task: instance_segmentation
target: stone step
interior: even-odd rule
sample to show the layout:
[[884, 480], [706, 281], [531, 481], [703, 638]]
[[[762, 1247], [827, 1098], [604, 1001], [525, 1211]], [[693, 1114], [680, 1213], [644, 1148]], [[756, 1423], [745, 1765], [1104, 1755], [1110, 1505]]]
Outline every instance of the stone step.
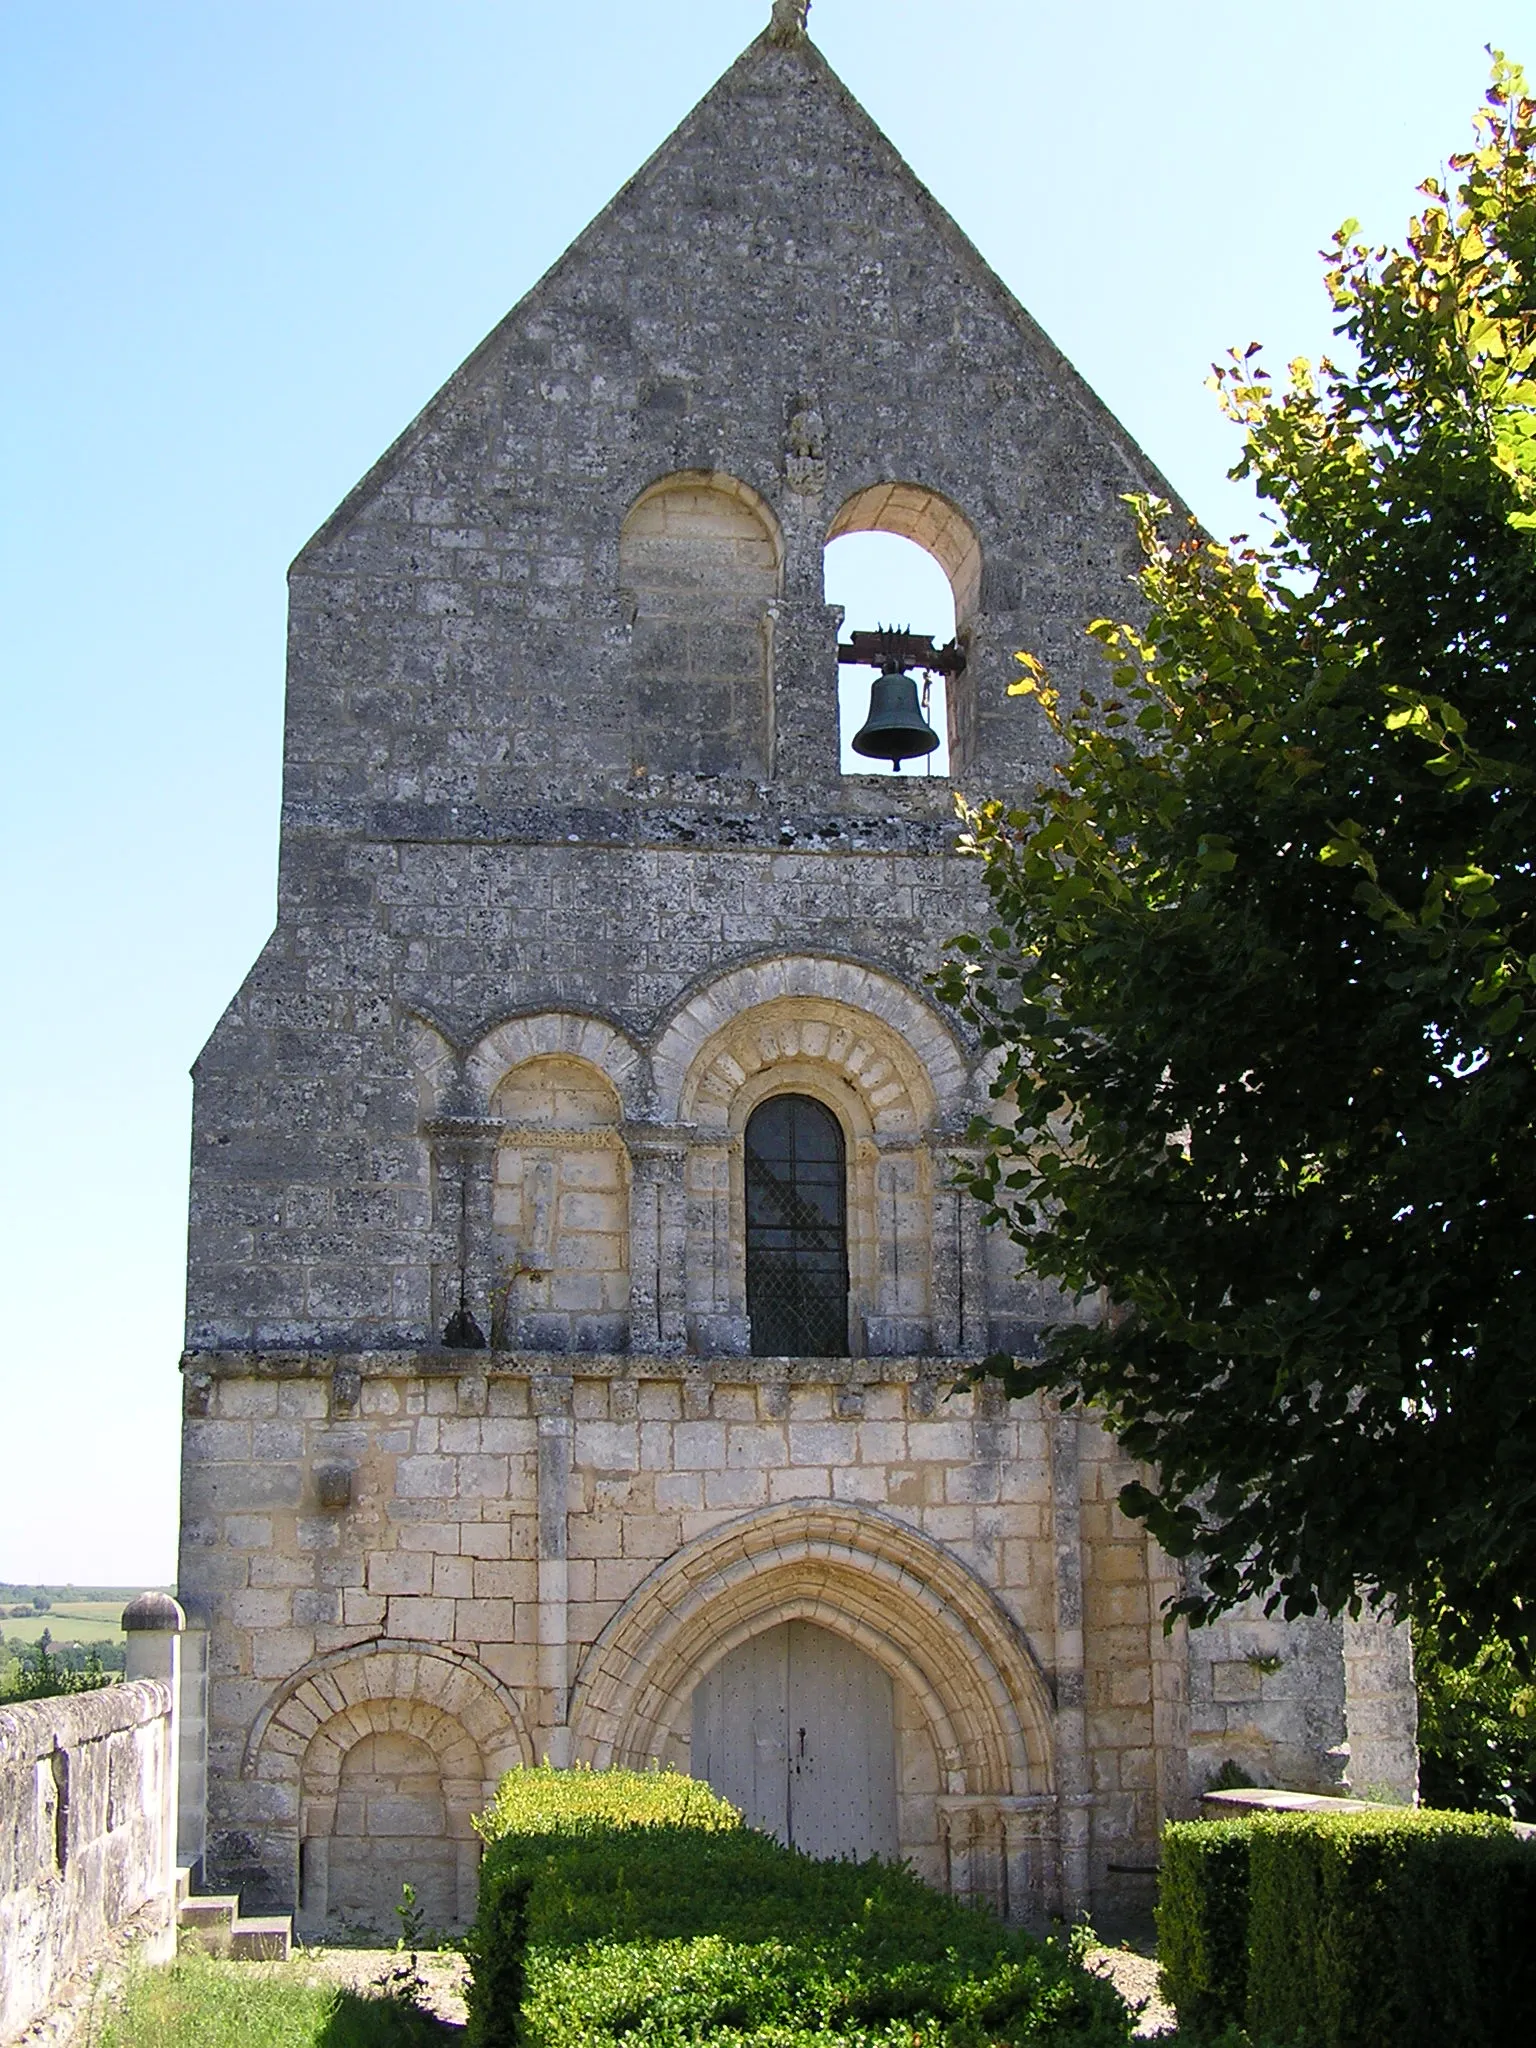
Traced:
[[178, 1930], [207, 1953], [224, 1958], [255, 1961], [288, 1960], [291, 1952], [292, 1934], [291, 1915], [241, 1916], [239, 1895], [182, 1896], [177, 1911]]
[[289, 1915], [237, 1917], [233, 1923], [228, 1954], [232, 1959], [251, 1961], [286, 1961], [290, 1959], [292, 1939], [292, 1921]]
[[213, 1895], [200, 1897], [190, 1896], [182, 1900], [177, 1910], [177, 1923], [180, 1931], [197, 1933], [206, 1946], [222, 1949], [227, 1943], [239, 1912], [239, 1895]]

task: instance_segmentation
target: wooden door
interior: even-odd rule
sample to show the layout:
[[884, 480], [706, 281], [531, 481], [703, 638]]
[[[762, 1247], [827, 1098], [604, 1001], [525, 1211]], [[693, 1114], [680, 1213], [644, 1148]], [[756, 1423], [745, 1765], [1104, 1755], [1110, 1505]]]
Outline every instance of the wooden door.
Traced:
[[795, 1622], [767, 1630], [724, 1658], [694, 1691], [692, 1769], [741, 1810], [749, 1823], [818, 1858], [895, 1858], [899, 1853], [892, 1681], [880, 1667], [845, 1639], [809, 1623]]

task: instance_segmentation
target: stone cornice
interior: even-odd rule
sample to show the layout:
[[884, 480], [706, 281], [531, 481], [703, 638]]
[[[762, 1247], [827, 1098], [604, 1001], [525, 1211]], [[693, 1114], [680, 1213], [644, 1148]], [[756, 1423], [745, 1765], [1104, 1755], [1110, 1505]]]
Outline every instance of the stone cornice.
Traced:
[[714, 1356], [501, 1352], [405, 1348], [365, 1352], [282, 1350], [188, 1350], [179, 1361], [184, 1374], [215, 1378], [324, 1379], [341, 1370], [369, 1378], [481, 1376], [490, 1378], [665, 1379], [704, 1383], [866, 1386], [925, 1380], [948, 1385], [974, 1362], [973, 1358], [924, 1356], [841, 1359], [785, 1359], [729, 1355]]
[[630, 851], [670, 849], [918, 857], [953, 852], [958, 830], [950, 784], [936, 778], [919, 794], [913, 794], [922, 778], [908, 778], [912, 788], [882, 792], [882, 810], [870, 815], [842, 812], [831, 799], [825, 808], [786, 810], [768, 803], [760, 810], [678, 804], [484, 806], [396, 802], [290, 801], [283, 809], [285, 834], [334, 834], [385, 843], [578, 847]]

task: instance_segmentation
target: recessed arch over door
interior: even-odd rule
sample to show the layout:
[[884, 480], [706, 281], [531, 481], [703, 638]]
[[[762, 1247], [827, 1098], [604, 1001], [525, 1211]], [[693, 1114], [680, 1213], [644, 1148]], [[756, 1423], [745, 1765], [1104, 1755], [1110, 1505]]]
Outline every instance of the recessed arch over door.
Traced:
[[848, 1213], [846, 1144], [839, 1120], [825, 1105], [809, 1096], [782, 1092], [760, 1103], [747, 1121], [744, 1140], [747, 1306], [754, 1356], [843, 1357], [848, 1353]]
[[333, 1928], [382, 1933], [390, 1928], [405, 1884], [411, 1884], [426, 1924], [439, 1929], [461, 1924], [469, 1901], [461, 1898], [461, 1862], [473, 1863], [473, 1846], [455, 1839], [445, 1796], [439, 1756], [421, 1732], [383, 1726], [359, 1737], [342, 1757], [326, 1858], [327, 1922]]

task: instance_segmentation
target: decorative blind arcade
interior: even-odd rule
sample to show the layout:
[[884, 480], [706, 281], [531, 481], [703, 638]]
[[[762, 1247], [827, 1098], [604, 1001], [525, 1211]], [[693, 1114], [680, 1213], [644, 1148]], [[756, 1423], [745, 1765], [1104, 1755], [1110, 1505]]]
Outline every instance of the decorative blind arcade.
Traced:
[[817, 1101], [796, 1095], [781, 1095], [762, 1103], [748, 1120], [745, 1137], [747, 1303], [755, 1356], [843, 1357], [848, 1351], [848, 1288], [845, 1147], [838, 1119]]

